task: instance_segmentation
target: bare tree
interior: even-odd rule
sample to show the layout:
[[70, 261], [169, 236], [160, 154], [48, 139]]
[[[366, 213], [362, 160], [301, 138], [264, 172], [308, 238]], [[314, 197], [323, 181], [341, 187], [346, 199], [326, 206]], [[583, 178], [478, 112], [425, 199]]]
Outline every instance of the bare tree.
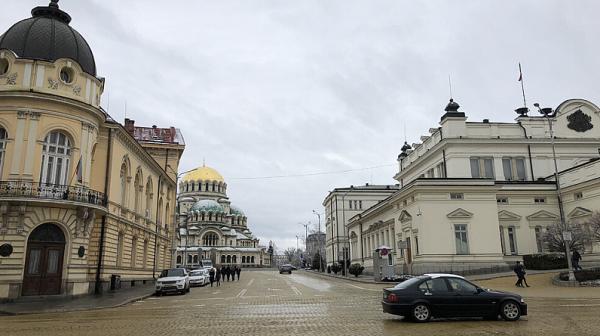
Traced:
[[586, 221], [586, 224], [589, 225], [589, 228], [591, 232], [591, 238], [598, 242], [600, 242], [600, 212], [596, 211], [594, 211], [594, 212], [590, 218]]
[[582, 224], [574, 223], [568, 221], [564, 222], [558, 221], [560, 222], [555, 222], [549, 225], [544, 236], [544, 240], [551, 252], [559, 252], [566, 253], [566, 246], [562, 233], [566, 231], [571, 233], [570, 250], [584, 250], [585, 246], [591, 242], [590, 235]]

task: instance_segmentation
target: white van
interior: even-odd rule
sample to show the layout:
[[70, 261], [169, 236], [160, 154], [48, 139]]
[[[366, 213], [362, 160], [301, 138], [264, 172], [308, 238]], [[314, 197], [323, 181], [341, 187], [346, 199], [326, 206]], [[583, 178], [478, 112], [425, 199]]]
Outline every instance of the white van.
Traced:
[[209, 259], [207, 260], [202, 260], [202, 268], [208, 269], [212, 268], [213, 265], [211, 260]]

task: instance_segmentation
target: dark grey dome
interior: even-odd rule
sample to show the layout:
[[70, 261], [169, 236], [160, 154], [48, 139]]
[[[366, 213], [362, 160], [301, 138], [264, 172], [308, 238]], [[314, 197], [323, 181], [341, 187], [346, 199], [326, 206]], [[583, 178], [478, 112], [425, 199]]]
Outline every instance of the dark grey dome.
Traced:
[[48, 7], [37, 7], [32, 10], [32, 17], [21, 21], [15, 24], [0, 36], [0, 49], [8, 49], [12, 51], [20, 58], [45, 60], [53, 62], [60, 58], [69, 58], [75, 61], [82, 67], [83, 71], [96, 77], [96, 67], [92, 51], [84, 38], [74, 29], [69, 26], [71, 19], [69, 15], [58, 8], [57, 0], [53, 0]]

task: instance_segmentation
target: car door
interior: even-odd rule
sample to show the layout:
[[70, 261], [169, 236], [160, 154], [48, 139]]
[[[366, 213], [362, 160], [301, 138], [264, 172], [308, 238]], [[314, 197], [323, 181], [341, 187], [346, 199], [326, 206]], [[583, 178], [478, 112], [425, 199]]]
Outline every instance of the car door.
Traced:
[[422, 294], [422, 298], [430, 303], [432, 310], [432, 316], [438, 317], [447, 316], [450, 311], [451, 306], [454, 299], [454, 294], [450, 290], [443, 278], [433, 278], [425, 281], [418, 286]]
[[454, 299], [452, 305], [452, 309], [456, 316], [485, 316], [491, 312], [491, 302], [490, 297], [486, 291], [479, 291], [477, 286], [461, 278], [449, 278], [447, 280], [452, 290]]

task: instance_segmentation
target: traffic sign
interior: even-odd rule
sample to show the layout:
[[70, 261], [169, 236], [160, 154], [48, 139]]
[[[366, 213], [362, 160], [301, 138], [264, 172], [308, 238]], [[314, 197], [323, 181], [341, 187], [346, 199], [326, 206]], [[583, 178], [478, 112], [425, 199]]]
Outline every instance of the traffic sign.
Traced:
[[404, 241], [398, 241], [397, 243], [398, 249], [407, 249], [408, 247], [408, 242]]
[[381, 255], [384, 256], [388, 255], [388, 250], [386, 248], [382, 248], [381, 251]]
[[570, 231], [563, 231], [562, 234], [563, 234], [563, 238], [565, 241], [569, 241], [572, 240], [572, 236]]

